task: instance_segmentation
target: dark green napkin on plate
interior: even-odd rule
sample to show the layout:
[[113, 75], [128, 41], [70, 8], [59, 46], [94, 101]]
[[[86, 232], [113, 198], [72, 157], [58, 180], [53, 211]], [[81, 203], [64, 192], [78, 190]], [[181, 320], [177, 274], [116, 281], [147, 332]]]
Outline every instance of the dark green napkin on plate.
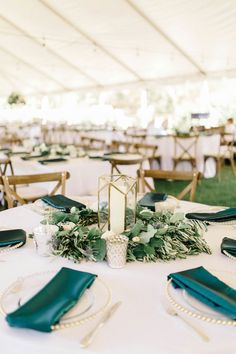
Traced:
[[20, 151], [12, 151], [11, 150], [10, 155], [24, 155], [22, 154], [26, 155], [29, 153], [26, 151], [22, 151], [24, 150]]
[[75, 207], [79, 209], [83, 209], [87, 206], [79, 202], [73, 200], [64, 196], [65, 195], [57, 194], [59, 195], [51, 196], [48, 195], [41, 198], [43, 202], [44, 202], [57, 209], [59, 209], [65, 211], [71, 211], [69, 210], [73, 207]]
[[85, 290], [91, 286], [95, 279], [96, 275], [63, 267], [41, 290], [23, 305], [13, 312], [8, 314], [6, 317], [8, 324], [13, 327], [17, 327], [28, 328], [44, 332], [51, 332], [52, 330], [51, 326], [57, 324], [65, 313], [75, 305], [83, 294]]
[[22, 156], [21, 159], [26, 161], [39, 158], [43, 157], [45, 155], [39, 154], [35, 155], [30, 155]]
[[54, 158], [48, 159], [38, 160], [39, 163], [43, 164], [47, 164], [59, 162], [66, 162], [69, 160], [65, 158], [57, 157], [59, 158]]
[[93, 156], [89, 156], [88, 155], [89, 159], [94, 159], [103, 160], [103, 156], [97, 155], [91, 155]]
[[227, 238], [229, 237], [224, 237], [221, 244], [221, 251], [223, 254], [225, 250], [226, 251], [233, 256], [236, 257], [236, 241], [235, 239]]
[[155, 211], [155, 204], [156, 202], [165, 201], [167, 198], [167, 194], [165, 193], [149, 192], [144, 195], [144, 197], [140, 200], [139, 201], [139, 205], [143, 207], [146, 207], [152, 210], [153, 211]]
[[20, 229], [14, 229], [10, 230], [6, 230], [0, 231], [0, 247], [13, 246], [19, 243], [22, 243], [22, 247], [26, 242], [26, 233], [24, 230]]
[[193, 219], [201, 221], [218, 222], [225, 222], [233, 220], [236, 220], [236, 208], [230, 208], [214, 213], [187, 213], [185, 216], [189, 219]]
[[49, 155], [50, 152], [48, 151], [44, 151], [40, 153], [36, 153], [32, 152], [32, 154], [25, 154], [27, 155], [20, 158], [27, 161], [28, 160], [40, 158], [44, 157]]
[[191, 295], [200, 301], [204, 303], [216, 311], [220, 312], [224, 314], [233, 319], [236, 319], [236, 290], [232, 288], [219, 279], [215, 276], [206, 270], [204, 267], [200, 266], [200, 267], [179, 272], [170, 274], [167, 279], [172, 279], [172, 283], [176, 288], [180, 288], [184, 289]]

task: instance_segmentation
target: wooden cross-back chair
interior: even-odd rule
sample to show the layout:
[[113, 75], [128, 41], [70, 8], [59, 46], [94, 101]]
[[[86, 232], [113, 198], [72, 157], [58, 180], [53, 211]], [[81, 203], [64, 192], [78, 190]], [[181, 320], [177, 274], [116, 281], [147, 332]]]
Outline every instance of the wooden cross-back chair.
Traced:
[[142, 156], [138, 157], [133, 156], [135, 157], [133, 158], [128, 159], [110, 158], [109, 161], [111, 165], [111, 174], [116, 174], [114, 173], [123, 174], [120, 169], [120, 166], [128, 166], [135, 165], [137, 166], [137, 170], [141, 168], [142, 168], [142, 164], [143, 160], [144, 160]]
[[146, 186], [148, 190], [152, 191], [154, 190], [150, 184], [147, 180], [147, 178], [151, 178], [159, 180], [180, 181], [190, 181], [190, 183], [186, 186], [184, 188], [176, 197], [178, 198], [176, 199], [181, 199], [186, 195], [189, 193], [189, 199], [190, 201], [194, 201], [197, 185], [201, 177], [201, 173], [196, 171], [192, 172], [173, 171], [155, 170], [144, 170], [140, 169], [139, 171], [138, 169], [138, 176], [141, 187], [143, 192], [145, 192], [145, 190]]
[[235, 147], [234, 142], [235, 144], [235, 138], [233, 133], [221, 133], [220, 136], [219, 141], [218, 152], [215, 152], [204, 154], [204, 174], [205, 172], [206, 166], [206, 162], [209, 158], [213, 158], [215, 160], [216, 166], [216, 172], [219, 182], [221, 179], [221, 172], [222, 166], [227, 158], [230, 162], [230, 163], [234, 176], [236, 176], [236, 169], [234, 161]]
[[90, 149], [101, 150], [106, 148], [106, 141], [103, 139], [97, 138], [86, 136], [81, 136], [81, 138], [80, 138], [82, 146], [83, 146], [87, 149]]
[[196, 169], [197, 161], [196, 162], [197, 150], [198, 136], [188, 136], [184, 137], [174, 136], [174, 155], [173, 159], [174, 169], [175, 170], [177, 166], [180, 162], [188, 162], [192, 165], [192, 170]]
[[14, 172], [12, 163], [10, 159], [8, 158], [1, 158], [0, 161], [0, 176], [2, 176], [8, 174], [14, 175]]
[[[12, 164], [11, 159], [6, 157], [7, 158], [4, 158], [0, 159], [0, 178], [1, 178], [7, 174], [8, 175], [14, 175], [13, 165]], [[3, 182], [1, 179], [0, 188], [0, 200], [1, 204], [5, 206], [5, 198], [6, 200], [5, 192], [3, 184]]]
[[134, 144], [130, 142], [117, 140], [112, 140], [110, 148], [111, 151], [119, 152], [123, 152], [127, 153], [135, 151], [134, 150]]
[[157, 153], [158, 147], [157, 145], [153, 144], [139, 143], [135, 143], [134, 146], [135, 152], [141, 154], [141, 155], [149, 160], [150, 167], [152, 168], [152, 163], [154, 160], [158, 162], [159, 164], [160, 169], [161, 167], [161, 156]]
[[[5, 191], [8, 208], [12, 208], [18, 203], [22, 205], [30, 202], [34, 202], [35, 200], [48, 194], [50, 195], [54, 195], [61, 189], [60, 193], [65, 195], [65, 187], [66, 181], [70, 176], [69, 172], [57, 172], [53, 173], [48, 173], [29, 175], [6, 176], [2, 176], [2, 182], [4, 187], [4, 191]], [[27, 185], [37, 183], [47, 183], [50, 182], [57, 182], [52, 191], [48, 193], [46, 189], [42, 195], [34, 194], [27, 195], [27, 193], [24, 193], [25, 189], [17, 188], [21, 185]]]
[[131, 134], [127, 133], [126, 136], [129, 141], [133, 143], [144, 143], [146, 139], [147, 135], [146, 133], [140, 134]]

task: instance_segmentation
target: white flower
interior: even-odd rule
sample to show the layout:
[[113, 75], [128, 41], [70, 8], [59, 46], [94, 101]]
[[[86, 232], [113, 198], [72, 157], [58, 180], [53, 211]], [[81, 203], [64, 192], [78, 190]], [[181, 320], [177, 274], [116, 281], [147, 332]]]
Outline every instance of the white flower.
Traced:
[[66, 223], [62, 225], [63, 229], [63, 230], [68, 231], [70, 231], [73, 227], [74, 229], [75, 223], [71, 222], [66, 222]]
[[77, 213], [77, 208], [76, 207], [72, 207], [70, 210], [71, 213], [73, 214]]
[[43, 152], [48, 150], [48, 149], [45, 143], [42, 143], [39, 147], [40, 151]]
[[138, 242], [136, 243], [140, 242], [140, 237], [136, 236], [132, 238], [133, 243], [134, 242]]
[[115, 233], [112, 231], [107, 231], [103, 233], [101, 237], [101, 238], [106, 240], [107, 239], [112, 238], [117, 235], [115, 234], [117, 233]]

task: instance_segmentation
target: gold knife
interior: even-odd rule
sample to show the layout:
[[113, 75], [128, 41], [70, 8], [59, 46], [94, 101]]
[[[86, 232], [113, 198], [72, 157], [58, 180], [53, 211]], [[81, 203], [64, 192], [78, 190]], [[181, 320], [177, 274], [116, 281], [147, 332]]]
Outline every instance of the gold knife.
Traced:
[[119, 301], [111, 306], [105, 313], [101, 318], [94, 328], [86, 335], [84, 336], [80, 342], [80, 346], [83, 348], [85, 348], [89, 346], [92, 342], [98, 332], [105, 324], [111, 317], [122, 303], [123, 302]]

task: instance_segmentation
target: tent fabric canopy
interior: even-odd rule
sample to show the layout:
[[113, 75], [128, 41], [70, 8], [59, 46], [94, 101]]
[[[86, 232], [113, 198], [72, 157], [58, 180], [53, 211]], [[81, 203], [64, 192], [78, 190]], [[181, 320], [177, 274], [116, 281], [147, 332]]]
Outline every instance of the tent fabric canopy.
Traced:
[[235, 61], [236, 51], [234, 44], [236, 37], [236, 0], [91, 0], [0, 0], [1, 11], [0, 16], [0, 95], [6, 95], [17, 90], [26, 95], [33, 94], [46, 94], [60, 92], [106, 88], [152, 81], [163, 82], [178, 79], [232, 75], [236, 73]]

